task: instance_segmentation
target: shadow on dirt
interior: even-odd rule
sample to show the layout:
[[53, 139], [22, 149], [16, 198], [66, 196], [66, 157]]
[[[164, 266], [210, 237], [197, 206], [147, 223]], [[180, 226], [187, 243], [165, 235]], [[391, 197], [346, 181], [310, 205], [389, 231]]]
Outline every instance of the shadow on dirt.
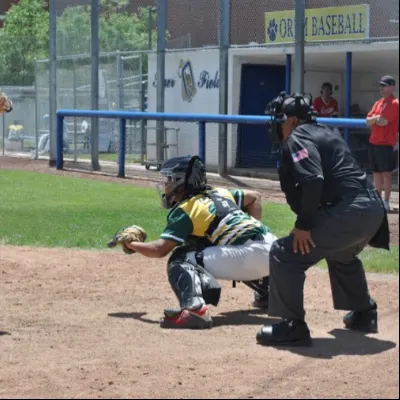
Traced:
[[275, 323], [276, 320], [267, 317], [265, 311], [259, 310], [238, 310], [230, 312], [221, 313], [213, 317], [214, 327], [225, 326], [230, 326], [253, 325], [261, 325], [260, 326], [267, 324]]
[[[237, 311], [222, 313], [213, 316], [213, 327], [231, 326], [252, 325], [262, 325], [276, 322], [277, 321], [266, 317], [264, 311], [260, 310], [253, 310], [249, 311], [245, 310], [239, 310]], [[148, 314], [146, 313], [135, 312], [131, 313], [125, 313], [122, 312], [118, 313], [112, 313], [107, 315], [114, 318], [130, 319], [134, 319], [144, 323], [153, 324], [159, 324], [159, 321], [152, 320], [144, 317]]]
[[130, 313], [124, 313], [120, 312], [122, 313], [114, 313], [108, 314], [108, 316], [116, 318], [127, 319], [134, 319], [145, 323], [152, 324], [159, 324], [159, 321], [157, 321], [145, 318], [143, 317], [148, 314], [146, 313], [140, 313], [136, 312]]
[[12, 335], [8, 332], [4, 331], [0, 331], [0, 338], [1, 336]]
[[368, 336], [360, 332], [351, 331], [342, 329], [336, 329], [328, 333], [334, 337], [332, 338], [313, 338], [313, 343], [312, 347], [305, 348], [299, 347], [275, 347], [279, 350], [287, 351], [306, 357], [321, 359], [332, 359], [339, 356], [364, 356], [380, 354], [396, 347], [396, 343], [388, 341], [377, 339], [372, 336]]

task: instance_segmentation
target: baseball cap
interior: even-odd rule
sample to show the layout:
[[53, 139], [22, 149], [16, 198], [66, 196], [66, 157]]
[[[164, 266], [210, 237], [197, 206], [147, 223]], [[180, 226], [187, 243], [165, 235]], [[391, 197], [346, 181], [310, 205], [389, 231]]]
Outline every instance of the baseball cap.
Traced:
[[389, 75], [385, 75], [380, 79], [379, 84], [385, 86], [395, 86], [396, 84], [396, 83], [395, 79], [391, 76]]

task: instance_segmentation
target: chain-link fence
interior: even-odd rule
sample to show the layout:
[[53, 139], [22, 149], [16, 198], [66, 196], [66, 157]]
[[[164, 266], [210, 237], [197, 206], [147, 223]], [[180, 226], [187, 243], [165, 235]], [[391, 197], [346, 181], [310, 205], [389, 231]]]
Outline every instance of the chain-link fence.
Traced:
[[208, 46], [218, 46], [219, 42], [220, 20], [220, 0], [203, 0], [199, 1], [185, 0], [174, 0], [167, 2], [167, 20], [168, 42], [167, 47], [170, 48], [169, 44], [181, 40], [181, 38], [190, 38], [190, 43], [181, 43], [180, 48], [196, 48]]
[[[49, 155], [49, 136], [50, 90], [49, 86], [50, 66], [49, 60], [33, 60], [33, 86], [6, 86], [2, 88], [12, 99], [15, 106], [12, 113], [3, 115], [0, 126], [2, 154], [23, 153], [35, 158]], [[143, 54], [121, 53], [111, 53], [100, 56], [99, 84], [100, 109], [110, 110], [116, 109], [144, 111], [145, 107], [145, 97], [147, 85], [147, 76], [143, 71]], [[57, 63], [57, 107], [67, 109], [91, 109], [91, 56], [79, 55], [78, 56], [60, 57]], [[80, 158], [90, 158], [90, 147], [91, 123], [90, 119], [74, 119], [66, 121], [64, 134], [65, 142], [65, 152], [76, 161]], [[108, 119], [101, 119], [99, 125], [99, 150], [105, 159], [117, 159], [118, 153], [119, 122]], [[144, 122], [128, 125], [127, 157], [131, 162], [145, 162], [145, 145], [146, 135]]]
[[[305, 16], [305, 40], [307, 45], [326, 43], [351, 42], [366, 42], [398, 39], [399, 35], [398, 17], [399, 13], [399, 0], [308, 0]], [[262, 45], [286, 45], [294, 42], [295, 32], [295, 0], [231, 0], [231, 45], [247, 46]]]
[[[100, 68], [100, 109], [147, 110], [156, 111], [157, 100], [155, 86], [158, 59], [154, 57], [150, 67], [149, 55], [155, 55], [157, 40], [157, 0], [131, 0], [123, 7], [116, 7], [117, 2], [103, 2], [99, 18]], [[219, 113], [219, 52], [221, 9], [221, 0], [168, 0], [167, 4], [166, 61], [166, 111]], [[16, 106], [13, 113], [4, 117], [0, 126], [3, 140], [0, 145], [4, 151], [30, 152], [36, 157], [48, 144], [48, 118], [50, 105], [48, 44], [35, 37], [7, 35], [0, 28], [0, 86], [11, 95]], [[308, 0], [305, 25], [306, 45], [340, 43], [368, 43], [378, 41], [398, 41], [398, 28], [399, 0]], [[57, 108], [91, 109], [91, 33], [90, 0], [57, 0]], [[287, 47], [294, 44], [294, 14], [295, 0], [230, 0], [230, 47]], [[127, 134], [127, 160], [144, 163], [152, 162], [155, 143], [155, 122], [129, 122]], [[66, 120], [67, 154], [73, 160], [90, 158], [91, 120], [76, 119]], [[164, 145], [170, 146], [167, 154], [184, 154], [197, 152], [197, 126], [193, 124], [178, 124], [167, 122]], [[119, 121], [101, 120], [99, 124], [100, 160], [118, 160]], [[207, 158], [210, 166], [218, 164], [218, 127], [210, 125], [207, 129]], [[232, 113], [243, 112], [236, 104], [241, 101], [240, 76], [240, 62], [232, 65]], [[238, 128], [229, 126], [229, 159], [233, 160], [230, 164], [234, 167], [238, 152], [239, 140]], [[360, 98], [369, 107], [376, 93], [366, 94], [367, 88], [363, 87]], [[9, 131], [22, 131], [23, 140], [8, 143]], [[285, 65], [285, 54], [281, 53], [267, 62]], [[353, 69], [364, 62], [363, 54], [354, 53]], [[307, 54], [305, 62], [312, 65], [319, 55]], [[192, 79], [193, 90], [188, 90], [186, 79]], [[341, 55], [340, 68], [344, 68], [344, 51]], [[325, 74], [314, 81], [332, 77]], [[266, 62], [259, 57], [251, 62]], [[338, 87], [344, 86], [338, 77]], [[248, 165], [255, 160], [252, 155]], [[365, 59], [365, 65], [369, 65], [369, 59]]]
[[42, 54], [42, 43], [36, 38], [24, 36], [18, 36], [7, 31], [4, 28], [0, 30], [0, 90], [5, 92], [12, 100], [14, 104], [13, 112], [9, 114], [3, 114], [0, 118], [0, 154], [5, 154], [25, 152], [29, 151], [35, 147], [36, 137], [36, 101], [35, 78], [35, 68], [32, 55], [33, 53]]
[[[399, 36], [399, 0], [307, 0], [307, 4], [305, 29], [306, 41], [308, 45], [330, 42], [364, 42], [388, 40], [396, 40]], [[286, 45], [294, 42], [295, 28], [294, 16], [295, 0], [230, 0], [230, 46], [241, 46], [246, 47], [272, 45]], [[170, 42], [186, 36], [191, 36], [190, 48], [199, 48], [209, 46], [218, 46], [219, 42], [220, 14], [220, 0], [204, 0], [200, 1], [182, 0], [175, 0], [167, 2], [167, 26]]]

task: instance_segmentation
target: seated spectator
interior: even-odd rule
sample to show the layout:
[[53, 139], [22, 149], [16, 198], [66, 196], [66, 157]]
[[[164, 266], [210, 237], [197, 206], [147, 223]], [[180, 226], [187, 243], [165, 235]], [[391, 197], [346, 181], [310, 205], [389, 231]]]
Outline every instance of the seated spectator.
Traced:
[[[39, 139], [38, 148], [38, 154], [41, 155], [49, 153], [50, 149], [50, 132], [49, 128], [50, 126], [50, 122], [49, 115], [47, 114], [42, 118], [45, 129], [46, 130], [48, 130], [48, 132], [41, 135]], [[64, 151], [67, 151], [69, 147], [68, 144], [68, 127], [64, 122], [64, 144], [63, 142]]]
[[10, 141], [19, 141], [21, 136], [23, 135], [24, 127], [18, 120], [14, 120], [13, 124], [8, 127], [8, 138], [6, 138]]
[[338, 117], [338, 103], [336, 99], [332, 97], [333, 91], [332, 83], [326, 82], [322, 84], [321, 92], [321, 96], [317, 97], [313, 102], [313, 106], [319, 117], [325, 118], [329, 118]]

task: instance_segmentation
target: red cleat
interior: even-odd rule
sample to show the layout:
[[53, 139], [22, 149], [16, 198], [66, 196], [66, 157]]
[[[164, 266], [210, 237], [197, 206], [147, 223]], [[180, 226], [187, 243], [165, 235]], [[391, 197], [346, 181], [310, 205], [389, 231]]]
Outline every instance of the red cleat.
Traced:
[[180, 309], [176, 310], [171, 309], [164, 310], [165, 317], [161, 320], [160, 324], [161, 328], [168, 329], [208, 329], [212, 328], [213, 322], [209, 310], [208, 306], [204, 305], [199, 309], [197, 310]]

